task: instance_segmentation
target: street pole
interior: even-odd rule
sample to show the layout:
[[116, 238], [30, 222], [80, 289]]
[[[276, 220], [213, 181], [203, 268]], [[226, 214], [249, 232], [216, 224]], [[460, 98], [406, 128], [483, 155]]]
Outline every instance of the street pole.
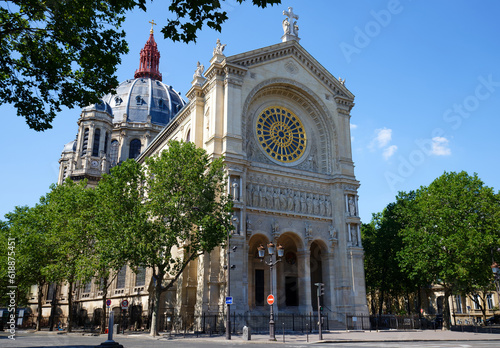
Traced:
[[[275, 332], [274, 311], [273, 313], [274, 301], [270, 306], [270, 317], [269, 326], [270, 336], [269, 340], [272, 341], [276, 341], [275, 334]], [[271, 254], [270, 272], [270, 276], [271, 282], [270, 280], [271, 290], [271, 294], [273, 294], [273, 261], [272, 256]]]
[[[227, 231], [227, 297], [230, 297], [230, 271], [231, 267], [230, 258], [230, 237], [229, 228]], [[231, 328], [230, 309], [230, 305], [228, 302], [227, 306], [226, 317], [226, 340], [231, 340]]]
[[322, 333], [322, 325], [321, 318], [320, 301], [320, 286], [318, 286], [317, 295], [317, 303], [318, 317], [319, 335], [319, 339], [320, 341], [323, 340]]

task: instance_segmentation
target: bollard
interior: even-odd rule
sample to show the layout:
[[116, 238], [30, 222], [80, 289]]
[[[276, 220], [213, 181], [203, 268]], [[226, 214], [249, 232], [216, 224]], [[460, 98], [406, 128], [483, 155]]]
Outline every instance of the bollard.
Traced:
[[306, 322], [306, 341], [309, 342], [308, 337], [309, 332], [308, 328], [308, 324]]
[[285, 343], [285, 323], [282, 323], [283, 331], [283, 343]]

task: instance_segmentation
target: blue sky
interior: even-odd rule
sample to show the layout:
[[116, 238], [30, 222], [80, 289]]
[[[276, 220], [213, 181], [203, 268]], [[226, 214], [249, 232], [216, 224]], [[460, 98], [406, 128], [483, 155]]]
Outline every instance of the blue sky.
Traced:
[[[487, 186], [500, 190], [499, 159], [500, 93], [500, 2], [493, 0], [474, 1], [386, 0], [343, 0], [284, 1], [281, 5], [262, 9], [229, 1], [224, 5], [229, 17], [220, 34], [207, 28], [200, 33], [196, 44], [175, 43], [162, 39], [159, 27], [154, 34], [161, 54], [160, 67], [164, 82], [183, 94], [189, 89], [197, 61], [208, 67], [217, 38], [227, 45], [224, 52], [227, 56], [278, 43], [282, 34], [282, 11], [291, 5], [298, 16], [300, 44], [336, 77], [346, 78], [346, 86], [356, 97], [351, 119], [352, 150], [356, 176], [360, 183], [360, 212], [363, 222], [369, 222], [372, 213], [379, 212], [394, 199], [398, 191], [409, 191], [430, 183], [445, 171], [477, 172]], [[10, 105], [1, 105], [2, 125], [0, 132], [0, 147], [4, 152], [0, 174], [1, 189], [0, 217], [18, 205], [34, 205], [57, 179], [59, 158], [64, 145], [75, 138], [80, 109], [65, 110], [54, 120], [53, 129], [40, 134], [29, 129], [22, 118], [16, 117], [15, 110]], [[131, 78], [139, 65], [139, 52], [147, 40], [152, 18], [161, 26], [168, 16], [167, 5], [157, 0], [147, 12], [135, 11], [129, 15], [125, 25], [131, 53], [124, 57], [117, 73], [120, 81]]]

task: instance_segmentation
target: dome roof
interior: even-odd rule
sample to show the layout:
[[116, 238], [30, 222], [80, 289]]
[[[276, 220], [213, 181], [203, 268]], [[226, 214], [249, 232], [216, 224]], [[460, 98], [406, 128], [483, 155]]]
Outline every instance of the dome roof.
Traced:
[[62, 152], [63, 154], [66, 153], [71, 153], [76, 151], [76, 140], [74, 140], [66, 144], [65, 145]]
[[138, 78], [127, 80], [121, 83], [116, 90], [116, 94], [108, 94], [103, 98], [103, 102], [108, 105], [112, 111], [113, 118], [113, 123], [120, 123], [124, 121], [124, 114], [128, 115], [126, 121], [133, 122], [146, 123], [150, 114], [152, 124], [163, 126], [167, 125], [170, 121], [186, 103], [172, 87], [165, 84], [160, 81], [149, 78]]

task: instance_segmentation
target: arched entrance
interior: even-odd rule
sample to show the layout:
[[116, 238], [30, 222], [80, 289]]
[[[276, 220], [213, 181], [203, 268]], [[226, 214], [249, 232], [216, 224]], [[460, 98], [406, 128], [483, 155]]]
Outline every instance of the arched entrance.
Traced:
[[265, 309], [265, 298], [270, 293], [269, 278], [269, 268], [258, 258], [258, 248], [261, 244], [265, 246], [270, 242], [264, 234], [255, 234], [249, 239], [248, 264], [248, 303], [249, 309]]
[[[319, 283], [323, 283], [325, 288], [325, 294], [327, 291], [328, 285], [325, 281], [327, 277], [324, 277], [324, 269], [327, 269], [327, 265], [325, 263], [326, 247], [322, 241], [315, 240], [311, 243], [310, 250], [310, 271], [311, 281], [310, 285], [311, 291], [311, 303], [314, 311], [318, 311], [317, 291], [317, 287], [315, 284]], [[320, 305], [324, 305], [321, 302]], [[324, 295], [323, 300], [324, 302]]]
[[286, 232], [279, 236], [277, 243], [282, 245], [285, 251], [282, 262], [278, 263], [276, 267], [278, 295], [277, 303], [280, 310], [291, 311], [298, 311], [298, 307], [300, 303], [300, 297], [304, 295], [301, 293], [299, 283], [299, 267], [298, 250], [301, 244], [301, 239], [295, 234], [291, 232]]

